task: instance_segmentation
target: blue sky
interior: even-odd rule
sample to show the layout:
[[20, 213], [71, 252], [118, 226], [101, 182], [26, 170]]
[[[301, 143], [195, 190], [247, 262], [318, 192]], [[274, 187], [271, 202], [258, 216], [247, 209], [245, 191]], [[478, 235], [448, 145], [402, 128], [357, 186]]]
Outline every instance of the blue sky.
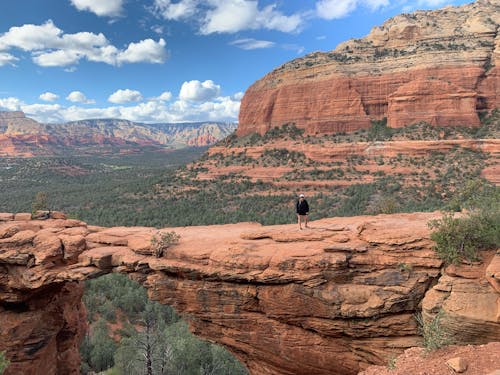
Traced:
[[42, 122], [59, 122], [91, 118], [120, 118], [143, 122], [237, 121], [241, 97], [249, 85], [282, 63], [315, 51], [330, 51], [341, 41], [366, 35], [372, 27], [399, 13], [468, 3], [460, 0], [301, 0], [12, 0], [0, 4], [0, 110], [23, 110], [30, 116]]

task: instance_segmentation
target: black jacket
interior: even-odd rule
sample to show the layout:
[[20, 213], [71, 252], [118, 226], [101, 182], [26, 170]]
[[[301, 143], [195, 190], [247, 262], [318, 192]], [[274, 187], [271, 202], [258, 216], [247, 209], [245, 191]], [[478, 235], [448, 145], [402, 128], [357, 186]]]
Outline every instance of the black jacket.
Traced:
[[309, 207], [307, 202], [305, 199], [301, 201], [299, 199], [296, 204], [296, 213], [300, 215], [306, 215], [309, 211]]

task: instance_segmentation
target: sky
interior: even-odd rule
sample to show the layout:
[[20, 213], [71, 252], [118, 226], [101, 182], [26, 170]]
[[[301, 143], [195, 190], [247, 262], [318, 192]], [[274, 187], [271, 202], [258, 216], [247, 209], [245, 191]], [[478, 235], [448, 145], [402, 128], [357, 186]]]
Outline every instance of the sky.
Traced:
[[205, 121], [237, 121], [241, 97], [251, 84], [285, 62], [316, 51], [331, 51], [342, 41], [367, 35], [371, 28], [400, 13], [423, 9], [433, 9], [446, 5], [460, 5], [471, 1], [454, 0], [204, 0], [3, 0], [0, 5], [0, 110], [22, 110], [29, 116], [41, 122], [57, 123], [92, 118], [118, 118], [147, 123]]

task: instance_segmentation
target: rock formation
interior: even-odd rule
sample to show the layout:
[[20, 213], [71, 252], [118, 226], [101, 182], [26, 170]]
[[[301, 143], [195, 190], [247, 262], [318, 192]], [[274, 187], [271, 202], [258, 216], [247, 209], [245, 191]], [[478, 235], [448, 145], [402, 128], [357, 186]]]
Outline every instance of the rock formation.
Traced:
[[458, 7], [448, 7], [433, 11], [422, 11], [399, 15], [376, 27], [365, 38], [349, 40], [330, 52], [316, 52], [284, 64], [253, 84], [246, 92], [242, 100], [237, 134], [241, 136], [255, 132], [262, 134], [272, 127], [293, 123], [308, 134], [346, 132], [370, 126], [370, 120], [379, 120], [386, 116], [390, 127], [399, 127], [423, 121], [442, 126], [479, 126], [478, 111], [491, 110], [500, 107], [500, 4], [498, 0], [478, 0], [474, 3]]
[[32, 119], [26, 117], [24, 112], [0, 112], [0, 156], [26, 156], [51, 155], [63, 153], [69, 149], [73, 152], [78, 149], [93, 148], [94, 153], [100, 153], [102, 146], [111, 146], [131, 149], [145, 146], [178, 148], [190, 146], [198, 147], [211, 145], [232, 133], [236, 129], [236, 124], [216, 122], [172, 124], [144, 124], [123, 120], [111, 119], [85, 120], [59, 124], [41, 124]]
[[421, 213], [325, 219], [312, 222], [310, 230], [299, 231], [296, 225], [264, 226], [253, 223], [200, 227], [172, 228], [180, 237], [180, 243], [169, 248], [162, 258], [154, 258], [151, 239], [158, 231], [153, 228], [135, 227], [101, 228], [65, 218], [62, 214], [52, 213], [51, 218], [44, 220], [30, 220], [31, 214], [0, 214], [0, 351], [5, 350], [11, 362], [6, 374], [36, 374], [41, 367], [44, 374], [77, 374], [78, 345], [85, 313], [79, 302], [83, 280], [111, 272], [125, 273], [145, 286], [151, 299], [174, 306], [181, 314], [189, 314], [192, 332], [225, 346], [244, 362], [252, 374], [354, 374], [372, 364], [385, 364], [388, 358], [421, 343], [413, 313], [423, 308], [425, 314], [432, 314], [440, 307], [453, 318], [448, 323], [459, 343], [500, 341], [499, 274], [500, 254], [484, 252], [482, 264], [442, 269], [442, 263], [432, 249], [427, 222], [439, 213]]

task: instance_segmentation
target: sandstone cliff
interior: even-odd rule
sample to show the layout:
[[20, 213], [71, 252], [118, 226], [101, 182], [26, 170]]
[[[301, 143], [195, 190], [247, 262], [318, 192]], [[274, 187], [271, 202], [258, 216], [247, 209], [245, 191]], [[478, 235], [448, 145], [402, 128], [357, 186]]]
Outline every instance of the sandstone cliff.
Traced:
[[82, 332], [80, 324], [84, 319], [84, 312], [77, 300], [81, 295], [80, 281], [111, 272], [124, 272], [147, 287], [150, 298], [174, 306], [180, 313], [191, 316], [191, 329], [197, 334], [226, 346], [246, 364], [252, 374], [354, 374], [372, 364], [385, 364], [389, 357], [421, 343], [413, 313], [423, 308], [425, 314], [434, 314], [437, 308], [442, 308], [452, 318], [447, 322], [459, 343], [500, 341], [500, 311], [497, 302], [500, 295], [500, 253], [483, 253], [483, 264], [444, 268], [432, 249], [426, 222], [438, 213], [422, 213], [325, 219], [311, 223], [311, 230], [300, 231], [293, 225], [265, 227], [252, 223], [217, 226], [174, 228], [181, 237], [179, 245], [169, 248], [163, 258], [152, 257], [151, 238], [158, 231], [152, 228], [106, 228], [90, 226], [56, 213], [49, 220], [30, 220], [30, 214], [0, 214], [0, 347], [12, 362], [6, 374], [37, 374], [41, 368], [44, 374], [77, 374], [77, 344]]
[[353, 39], [341, 44], [332, 52], [316, 52], [284, 64], [253, 84], [246, 92], [242, 100], [237, 135], [244, 135], [254, 132], [262, 134], [272, 127], [293, 123], [308, 134], [346, 132], [370, 126], [370, 120], [387, 117], [389, 126], [399, 127], [423, 121], [444, 126], [460, 125], [479, 126], [478, 111], [500, 108], [500, 4], [498, 0], [478, 0], [474, 3], [458, 7], [448, 7], [433, 11], [419, 11], [394, 17], [378, 27], [374, 27], [369, 35], [361, 39]]

